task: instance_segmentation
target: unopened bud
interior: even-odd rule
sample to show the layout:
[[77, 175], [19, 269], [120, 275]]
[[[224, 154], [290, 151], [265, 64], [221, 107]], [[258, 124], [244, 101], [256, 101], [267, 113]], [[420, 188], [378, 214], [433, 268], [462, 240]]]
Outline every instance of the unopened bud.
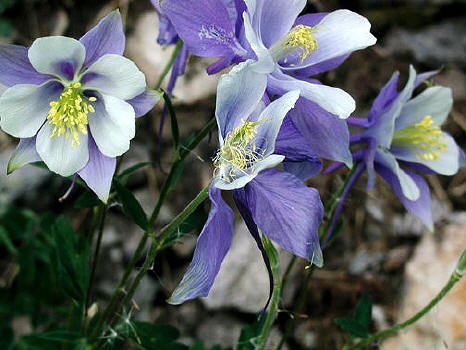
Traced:
[[466, 248], [465, 248], [462, 253], [458, 261], [456, 271], [459, 275], [464, 276], [466, 273]]

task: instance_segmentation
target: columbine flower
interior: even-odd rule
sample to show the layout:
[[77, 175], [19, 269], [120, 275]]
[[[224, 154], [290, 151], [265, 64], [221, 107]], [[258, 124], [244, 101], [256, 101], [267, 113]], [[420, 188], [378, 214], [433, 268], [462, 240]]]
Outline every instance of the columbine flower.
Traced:
[[410, 73], [408, 81], [401, 92], [397, 92], [398, 72], [394, 74], [390, 81], [385, 85], [376, 99], [366, 119], [360, 118], [350, 118], [348, 122], [366, 130], [351, 136], [352, 144], [365, 143], [366, 147], [354, 153], [354, 160], [363, 162], [368, 172], [368, 189], [374, 185], [375, 171], [379, 173], [391, 186], [408, 211], [417, 216], [432, 230], [433, 226], [429, 189], [423, 178], [412, 171], [450, 175], [455, 174], [464, 162], [464, 155], [450, 135], [440, 129], [440, 125], [445, 121], [452, 106], [452, 96], [451, 89], [440, 86], [429, 87], [416, 97], [412, 98], [413, 90], [437, 72], [432, 72], [416, 75], [414, 68], [410, 66]]
[[159, 93], [147, 90], [144, 76], [133, 62], [123, 57], [125, 41], [120, 14], [116, 11], [104, 18], [78, 41], [74, 39], [60, 36], [43, 37], [35, 40], [30, 48], [10, 45], [0, 45], [0, 83], [8, 87], [0, 98], [0, 127], [7, 133], [21, 140], [8, 165], [8, 174], [28, 163], [42, 160], [53, 171], [65, 177], [78, 173], [103, 202], [107, 200], [116, 162], [115, 157], [127, 151], [135, 132], [135, 118], [146, 114], [159, 99]]
[[291, 91], [264, 107], [260, 101], [266, 89], [266, 76], [251, 72], [248, 68], [254, 61], [247, 61], [234, 68], [231, 72], [220, 79], [217, 92], [216, 118], [218, 123], [220, 148], [214, 159], [214, 179], [209, 189], [209, 195], [212, 205], [208, 219], [198, 239], [193, 259], [183, 279], [169, 301], [175, 305], [200, 296], [207, 296], [231, 243], [233, 228], [233, 211], [222, 199], [221, 190], [233, 190], [233, 198], [250, 231], [261, 250], [266, 263], [268, 262], [260, 237], [258, 229], [281, 246], [296, 255], [312, 261], [315, 265], [322, 266], [323, 261], [318, 238], [318, 227], [323, 215], [323, 208], [317, 190], [307, 187], [296, 177], [288, 173], [272, 168], [284, 160], [285, 156], [275, 154], [275, 142], [284, 117], [294, 105], [299, 95], [299, 91]]
[[[376, 40], [369, 31], [370, 25], [366, 18], [347, 10], [340, 10], [329, 13], [320, 13], [298, 16], [306, 4], [306, 0], [273, 0], [230, 1], [200, 0], [196, 1], [176, 0], [164, 0], [161, 5], [164, 12], [171, 20], [178, 33], [194, 54], [206, 57], [223, 57], [208, 69], [210, 73], [217, 72], [233, 63], [241, 62], [249, 58], [257, 60], [256, 70], [268, 75], [268, 89], [270, 93], [281, 95], [288, 91], [298, 89], [303, 97], [317, 104], [327, 111], [341, 118], [347, 118], [355, 108], [355, 101], [343, 90], [304, 80], [299, 78], [333, 69], [344, 61], [351, 52], [375, 44]], [[292, 73], [293, 77], [287, 74]]]

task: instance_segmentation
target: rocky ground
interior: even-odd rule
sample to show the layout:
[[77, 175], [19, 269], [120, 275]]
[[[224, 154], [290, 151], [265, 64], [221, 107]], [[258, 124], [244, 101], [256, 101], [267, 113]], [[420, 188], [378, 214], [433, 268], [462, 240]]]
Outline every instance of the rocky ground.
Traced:
[[[277, 325], [271, 336], [271, 349], [280, 341], [303, 288], [308, 291], [303, 307], [296, 316], [295, 327], [287, 343], [287, 349], [340, 349], [346, 341], [345, 335], [333, 322], [334, 318], [349, 316], [362, 293], [367, 293], [374, 304], [373, 330], [382, 329], [413, 314], [438, 292], [454, 267], [457, 257], [466, 244], [466, 168], [453, 177], [429, 176], [437, 233], [429, 234], [418, 220], [406, 213], [388, 185], [379, 179], [374, 190], [366, 194], [364, 178], [360, 180], [353, 189], [344, 210], [345, 225], [336, 243], [325, 254], [325, 267], [315, 272], [308, 285], [304, 285], [305, 262], [299, 261], [291, 273]], [[329, 11], [340, 8], [349, 8], [368, 17], [379, 42], [376, 46], [354, 54], [339, 68], [319, 77], [328, 84], [344, 88], [358, 101], [357, 114], [364, 115], [379, 90], [395, 70], [400, 70], [405, 80], [410, 62], [420, 71], [443, 68], [434, 82], [453, 88], [455, 102], [445, 128], [465, 149], [466, 143], [466, 5], [464, 1], [442, 0], [414, 0], [404, 1], [370, 0], [345, 1], [341, 0], [310, 1], [308, 11]], [[180, 329], [185, 343], [200, 337], [207, 344], [234, 345], [242, 326], [251, 323], [267, 295], [268, 279], [258, 252], [243, 223], [238, 219], [233, 244], [209, 297], [179, 306], [168, 306], [165, 301], [181, 277], [191, 258], [197, 233], [186, 237], [177, 245], [161, 254], [134, 297], [141, 309], [134, 314], [136, 318], [175, 325]], [[127, 34], [127, 53], [146, 74], [149, 84], [154, 84], [172, 50], [156, 45], [157, 17], [148, 0], [91, 1], [87, 0], [17, 0], [15, 5], [1, 15], [10, 22], [10, 27], [0, 41], [28, 45], [38, 36], [59, 35], [79, 36], [109, 10], [119, 6], [125, 18]], [[0, 210], [9, 205], [30, 208], [38, 212], [49, 210], [68, 214], [77, 228], [89, 218], [89, 212], [72, 210], [73, 200], [81, 193], [76, 189], [67, 203], [56, 202], [70, 184], [66, 180], [29, 165], [10, 176], [4, 175], [8, 158], [17, 141], [0, 132]], [[466, 342], [466, 285], [464, 281], [419, 324], [375, 346], [384, 349], [464, 349]], [[183, 138], [199, 129], [213, 116], [217, 76], [208, 76], [205, 72], [209, 60], [191, 57], [187, 72], [173, 93]], [[105, 303], [132, 255], [142, 232], [124, 217], [117, 207], [110, 211], [102, 248], [104, 256], [97, 272], [97, 297], [101, 305]], [[216, 146], [214, 134], [211, 143], [205, 142], [188, 158], [182, 180], [163, 208], [158, 224], [166, 224], [208, 181], [212, 170], [210, 160]], [[130, 186], [147, 211], [151, 210], [171, 159], [170, 129], [166, 127], [161, 142], [161, 167], [146, 168], [131, 179]], [[138, 162], [157, 160], [157, 134], [160, 106], [140, 121], [136, 138], [123, 163], [123, 169]], [[326, 201], [342, 182], [347, 171], [343, 170], [331, 176], [319, 176], [309, 181]], [[28, 326], [28, 320], [20, 319], [14, 322], [15, 331], [23, 333]], [[281, 260], [284, 267], [292, 256], [281, 251]]]

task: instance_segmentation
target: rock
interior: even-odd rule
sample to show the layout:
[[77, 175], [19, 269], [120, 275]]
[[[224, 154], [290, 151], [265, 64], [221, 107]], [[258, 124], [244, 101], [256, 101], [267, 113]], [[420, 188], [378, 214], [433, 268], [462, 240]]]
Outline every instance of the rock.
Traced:
[[[242, 220], [236, 223], [232, 244], [208, 297], [202, 299], [207, 308], [213, 310], [221, 308], [230, 307], [237, 309], [244, 312], [259, 313], [265, 304], [269, 294], [269, 278], [261, 254], [247, 228]], [[280, 259], [283, 271], [291, 256], [287, 253], [281, 250]], [[291, 287], [292, 283], [288, 283], [287, 289]]]
[[[47, 170], [36, 167], [35, 166], [27, 165], [17, 170], [12, 174], [6, 175], [7, 164], [14, 149], [7, 144], [6, 138], [4, 133], [0, 131], [0, 143], [2, 146], [2, 150], [0, 153], [0, 208], [6, 208], [12, 201], [25, 194], [31, 194], [32, 190], [44, 182], [51, 175]], [[27, 197], [37, 198], [38, 194], [35, 194]]]
[[241, 330], [245, 325], [244, 323], [231, 316], [223, 315], [224, 314], [206, 318], [204, 321], [198, 328], [197, 333], [198, 338], [203, 340], [205, 347], [209, 348], [215, 345], [221, 345], [222, 347], [234, 346], [237, 342], [239, 338]]
[[371, 267], [378, 266], [381, 260], [383, 259], [384, 255], [381, 251], [373, 251], [375, 252], [364, 250], [360, 250], [356, 255], [351, 263], [349, 267], [349, 272], [354, 275], [362, 275], [369, 271]]
[[388, 34], [382, 45], [390, 54], [401, 55], [407, 53], [412, 53], [418, 62], [440, 67], [446, 62], [455, 63], [466, 68], [466, 36], [457, 34], [466, 32], [466, 18], [462, 17], [454, 19], [449, 19], [427, 27], [419, 31], [412, 31], [404, 29], [396, 29]]
[[[459, 256], [466, 245], [466, 212], [451, 214], [449, 224], [440, 232], [435, 235], [429, 234], [424, 235], [420, 243], [416, 248], [413, 257], [406, 267], [405, 272], [405, 281], [402, 305], [399, 311], [397, 322], [402, 322], [415, 314], [428, 304], [432, 298], [436, 296], [449, 279], [450, 275], [454, 270]], [[456, 285], [440, 302], [436, 307], [420, 320], [404, 332], [383, 342], [380, 349], [385, 350], [396, 349], [400, 350], [417, 349], [444, 349], [447, 345], [450, 350], [466, 349], [466, 319], [463, 314], [466, 309], [466, 284], [464, 280]]]

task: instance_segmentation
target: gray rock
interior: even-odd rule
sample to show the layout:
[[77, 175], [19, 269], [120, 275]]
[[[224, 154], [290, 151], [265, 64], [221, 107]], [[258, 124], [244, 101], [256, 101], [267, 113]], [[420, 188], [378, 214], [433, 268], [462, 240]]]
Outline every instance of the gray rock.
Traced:
[[382, 45], [388, 52], [397, 55], [408, 52], [413, 54], [418, 62], [440, 67], [446, 63], [455, 63], [466, 68], [466, 37], [460, 33], [466, 33], [466, 17], [454, 19], [449, 19], [427, 27], [419, 31], [412, 31], [404, 29], [396, 29], [388, 34]]
[[[259, 312], [265, 304], [269, 294], [269, 278], [261, 254], [243, 221], [236, 222], [235, 231], [231, 248], [224, 261], [217, 277], [208, 297], [202, 299], [208, 309], [217, 309], [227, 307], [232, 307], [241, 311], [255, 313]], [[280, 253], [280, 258], [282, 266], [286, 266], [292, 256], [281, 250]], [[293, 284], [289, 283], [287, 288]]]

